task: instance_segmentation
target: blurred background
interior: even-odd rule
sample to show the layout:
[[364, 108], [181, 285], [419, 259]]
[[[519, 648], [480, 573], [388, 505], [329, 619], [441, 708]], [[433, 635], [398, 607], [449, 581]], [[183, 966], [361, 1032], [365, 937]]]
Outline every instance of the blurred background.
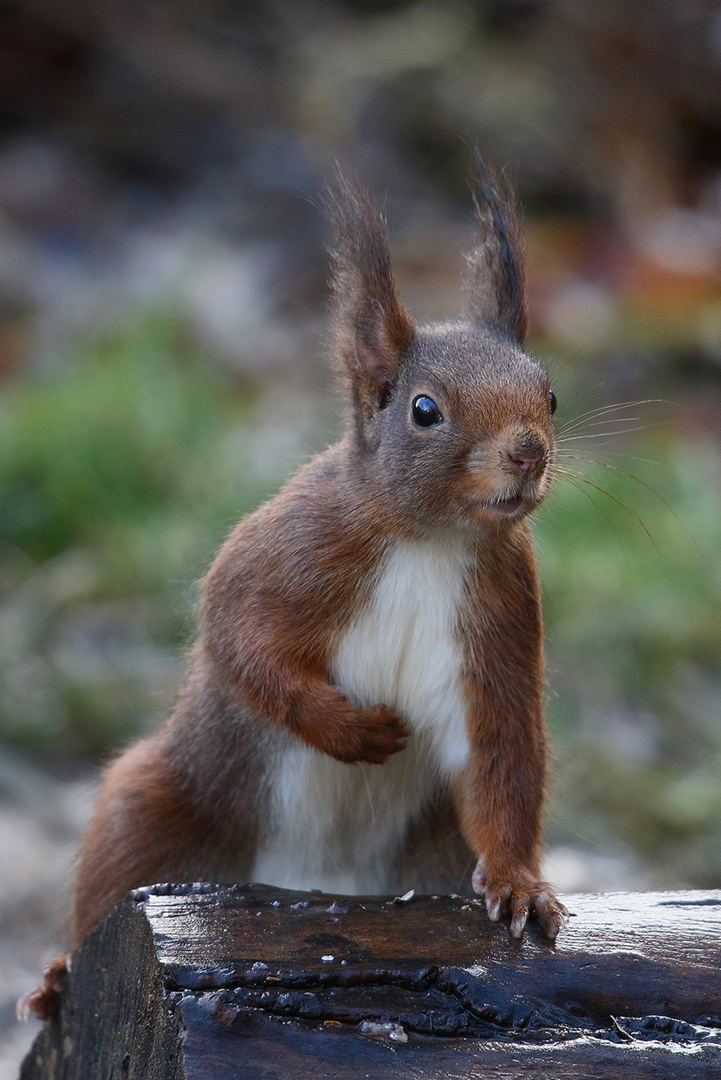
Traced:
[[400, 292], [417, 321], [457, 317], [464, 311], [460, 277], [471, 228], [469, 185], [472, 144], [515, 181], [523, 202], [529, 251], [533, 354], [548, 367], [559, 403], [560, 469], [554, 492], [534, 524], [547, 619], [548, 707], [554, 758], [547, 831], [549, 876], [564, 890], [720, 886], [721, 871], [721, 5], [707, 0], [449, 0], [303, 0], [174, 0], [23, 0], [0, 4], [0, 958], [0, 1080], [12, 1077], [36, 1027], [14, 1023], [14, 1002], [61, 946], [72, 855], [93, 799], [99, 763], [116, 748], [155, 725], [170, 708], [192, 634], [196, 583], [230, 527], [340, 431], [340, 407], [328, 370], [326, 232], [318, 201], [337, 159], [364, 177], [388, 213]]

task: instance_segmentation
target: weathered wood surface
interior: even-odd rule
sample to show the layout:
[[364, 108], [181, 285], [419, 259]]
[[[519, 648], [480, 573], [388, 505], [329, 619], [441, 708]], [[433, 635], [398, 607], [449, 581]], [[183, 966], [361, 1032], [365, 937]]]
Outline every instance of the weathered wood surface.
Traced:
[[77, 951], [58, 1015], [47, 1025], [24, 1063], [20, 1080], [208, 1080], [258, 1078], [465, 1078], [567, 1077], [650, 1078], [721, 1078], [721, 892], [580, 895], [563, 898], [573, 916], [553, 947], [531, 926], [520, 943], [510, 938], [506, 926], [490, 923], [480, 903], [457, 897], [420, 897], [401, 904], [387, 898], [348, 898], [254, 886], [215, 887], [200, 885], [137, 889]]

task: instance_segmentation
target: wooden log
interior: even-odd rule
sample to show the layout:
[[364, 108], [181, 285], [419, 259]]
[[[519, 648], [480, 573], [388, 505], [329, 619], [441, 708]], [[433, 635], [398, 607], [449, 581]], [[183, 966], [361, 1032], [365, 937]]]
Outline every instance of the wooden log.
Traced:
[[468, 1078], [573, 1077], [717, 1079], [721, 1076], [721, 891], [570, 896], [563, 899], [573, 914], [553, 947], [530, 925], [522, 942], [511, 939], [505, 925], [490, 923], [479, 901], [459, 897], [363, 898], [292, 892], [260, 885], [221, 887], [205, 885], [156, 887], [134, 891], [76, 952], [56, 1016], [44, 1028], [22, 1066], [21, 1080], [208, 1080], [257, 1078]]

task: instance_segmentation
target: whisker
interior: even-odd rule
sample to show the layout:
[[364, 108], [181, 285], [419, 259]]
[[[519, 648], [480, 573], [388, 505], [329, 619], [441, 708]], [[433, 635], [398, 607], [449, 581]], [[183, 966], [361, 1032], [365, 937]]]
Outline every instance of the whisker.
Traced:
[[612, 425], [619, 425], [625, 422], [633, 423], [638, 421], [639, 417], [629, 417], [629, 418], [614, 416], [610, 416], [603, 419], [588, 417], [579, 422], [566, 425], [556, 432], [557, 441], [573, 437], [577, 433], [582, 433], [590, 428], [605, 427]]
[[658, 557], [660, 562], [670, 579], [672, 580], [670, 575], [661, 555], [661, 553], [653, 537], [640, 516], [625, 503], [606, 489], [581, 474], [572, 473], [568, 470], [558, 469], [559, 474], [569, 476], [601, 493], [615, 503], [627, 513], [634, 518], [645, 534], [652, 545]]
[[[569, 435], [563, 435], [556, 439], [556, 443], [561, 443], [573, 441], [578, 439], [601, 438], [609, 438], [615, 436], [620, 436], [629, 433], [645, 430], [645, 424], [640, 427], [623, 428], [617, 427], [610, 427], [603, 431], [586, 433], [573, 433]], [[620, 423], [616, 420], [604, 422], [604, 425], [598, 424], [591, 424], [590, 427], [596, 427]], [[629, 422], [634, 422], [640, 418], [629, 418]]]
[[[661, 467], [661, 462], [656, 459], [648, 459], [637, 456], [627, 454], [621, 451], [615, 451], [605, 450], [605, 456], [623, 458], [624, 460], [636, 462], [652, 466], [657, 468]], [[603, 460], [599, 459], [598, 464], [604, 464]]]
[[601, 461], [597, 463], [602, 467], [626, 477], [644, 488], [660, 501], [663, 506], [667, 509], [674, 519], [679, 528], [686, 537], [694, 546], [699, 554], [703, 557], [704, 553], [693, 536], [688, 532], [676, 512], [666, 499], [653, 487], [645, 481], [631, 473], [617, 466], [610, 463]]
[[[590, 427], [602, 424], [617, 423], [626, 423], [641, 420], [640, 416], [617, 416], [607, 415], [603, 416], [600, 412], [593, 416], [587, 416], [582, 423]], [[581, 426], [581, 424], [575, 425], [574, 423], [573, 427]], [[571, 425], [567, 425], [569, 428]]]
[[630, 568], [629, 560], [620, 536], [613, 523], [597, 500], [587, 491], [583, 485], [586, 482], [584, 478], [565, 470], [558, 470], [560, 477], [576, 490], [585, 495], [592, 504], [603, 517], [616, 538], [627, 565]]
[[603, 381], [588, 387], [579, 393], [573, 398], [563, 403], [563, 411], [568, 410], [572, 406], [585, 397], [594, 392], [603, 389], [607, 384], [605, 379]]
[[571, 424], [565, 426], [559, 435], [564, 436], [568, 430], [573, 430], [580, 427], [594, 427], [616, 423], [620, 424], [639, 421], [642, 418], [638, 416], [614, 416], [608, 415], [601, 417], [601, 413], [594, 416], [588, 416], [580, 423], [571, 425]]
[[578, 422], [587, 418], [601, 415], [620, 410], [631, 408], [635, 408], [651, 404], [671, 404], [664, 399], [630, 399], [628, 400], [594, 407], [572, 418], [572, 422]]
[[605, 405], [596, 406], [583, 412], [572, 418], [575, 423], [582, 421], [589, 417], [600, 415], [618, 410], [637, 407], [648, 402], [634, 399]]
[[[577, 434], [565, 435], [556, 439], [556, 443], [574, 442], [578, 439], [605, 439], [657, 429], [658, 428], [664, 426], [660, 423], [644, 424], [635, 427], [612, 429], [606, 431], [584, 434]], [[629, 418], [630, 421], [639, 418]], [[609, 421], [610, 424], [615, 421]]]

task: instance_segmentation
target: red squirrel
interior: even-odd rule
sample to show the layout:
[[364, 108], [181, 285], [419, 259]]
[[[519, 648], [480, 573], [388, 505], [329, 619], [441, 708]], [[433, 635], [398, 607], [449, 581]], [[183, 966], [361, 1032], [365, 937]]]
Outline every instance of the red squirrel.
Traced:
[[527, 326], [524, 247], [514, 203], [478, 161], [477, 234], [468, 259], [469, 320], [417, 328], [395, 294], [385, 222], [363, 188], [340, 177], [328, 204], [335, 235], [332, 278], [336, 354], [350, 397], [346, 435], [302, 469], [277, 496], [242, 521], [223, 544], [202, 585], [199, 634], [176, 709], [159, 731], [131, 747], [109, 767], [80, 854], [74, 909], [73, 946], [133, 887], [163, 880], [259, 881], [284, 887], [356, 894], [440, 890], [483, 894], [490, 919], [508, 918], [512, 935], [520, 937], [530, 914], [553, 940], [568, 913], [538, 874], [546, 758], [542, 626], [537, 575], [526, 518], [546, 496], [553, 474], [555, 398], [545, 374], [523, 350]]

